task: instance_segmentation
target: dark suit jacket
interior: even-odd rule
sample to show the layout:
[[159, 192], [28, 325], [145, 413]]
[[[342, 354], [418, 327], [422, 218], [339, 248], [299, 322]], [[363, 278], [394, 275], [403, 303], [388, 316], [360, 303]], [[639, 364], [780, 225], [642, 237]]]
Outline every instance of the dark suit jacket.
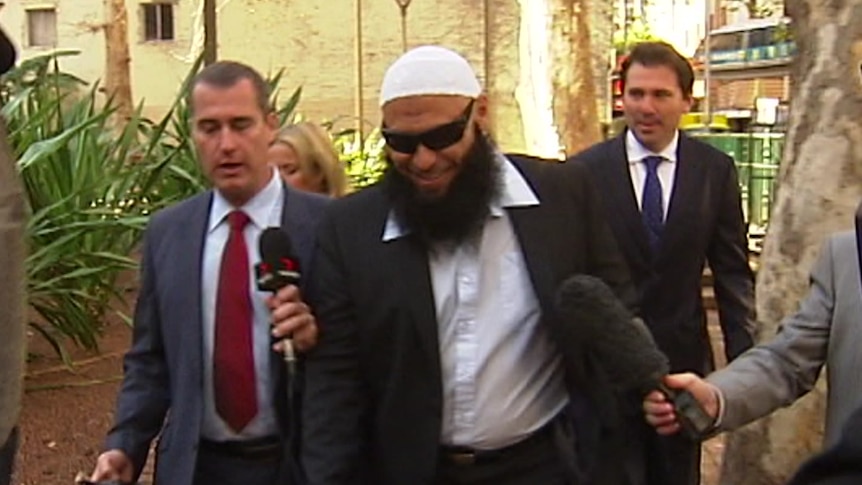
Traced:
[[[175, 485], [192, 485], [202, 416], [202, 361], [201, 263], [212, 192], [207, 192], [162, 211], [152, 217], [144, 237], [140, 289], [134, 317], [133, 344], [124, 361], [124, 378], [118, 399], [115, 423], [107, 438], [107, 449], [121, 449], [133, 460], [138, 474], [144, 466], [151, 441], [161, 431], [157, 452], [155, 483]], [[285, 187], [282, 226], [288, 232], [298, 259], [305, 267], [309, 267], [319, 217], [328, 199]], [[284, 377], [282, 357], [272, 354], [272, 368], [277, 377], [276, 408], [284, 437], [290, 432]], [[285, 474], [293, 474], [294, 470], [285, 470]]]
[[858, 408], [851, 416], [842, 429], [841, 437], [838, 443], [806, 462], [787, 485], [857, 485], [862, 483], [862, 408]]
[[[311, 485], [359, 484], [380, 485], [431, 484], [435, 474], [443, 403], [436, 317], [426, 251], [409, 236], [384, 243], [380, 240], [391, 208], [383, 187], [379, 185], [333, 203], [322, 223], [312, 274], [310, 297], [320, 325], [320, 344], [308, 354], [303, 421], [303, 464]], [[582, 167], [510, 157], [540, 199], [540, 206], [506, 209], [520, 244], [541, 310], [543, 323], [550, 326], [552, 337], [560, 323], [553, 301], [558, 284], [573, 273], [588, 273], [602, 278], [629, 302], [635, 297], [625, 265], [602, 218], [595, 193]], [[579, 351], [563, 347], [563, 358], [568, 371], [567, 382], [575, 402], [583, 396], [577, 392], [588, 389], [586, 373], [579, 371]]]
[[667, 354], [673, 372], [688, 371], [704, 374], [714, 367], [701, 291], [701, 277], [707, 260], [714, 276], [714, 284], [728, 361], [753, 345], [753, 276], [749, 266], [745, 227], [742, 214], [737, 174], [732, 158], [708, 145], [680, 133], [674, 188], [670, 198], [664, 231], [657, 254], [652, 255], [632, 184], [626, 152], [624, 134], [599, 144], [573, 157], [574, 162], [588, 167], [603, 198], [605, 213], [641, 296], [641, 315], [652, 331], [659, 347]]
[[0, 75], [4, 74], [13, 68], [17, 57], [16, 49], [4, 31], [0, 28]]

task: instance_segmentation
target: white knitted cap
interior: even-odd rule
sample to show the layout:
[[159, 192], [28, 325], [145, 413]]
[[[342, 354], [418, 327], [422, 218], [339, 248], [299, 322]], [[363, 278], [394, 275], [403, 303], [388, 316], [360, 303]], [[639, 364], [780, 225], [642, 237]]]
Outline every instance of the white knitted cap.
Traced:
[[459, 54], [444, 47], [428, 45], [415, 48], [403, 54], [387, 69], [382, 82], [380, 94], [380, 106], [399, 98], [424, 95], [454, 95], [475, 98], [481, 94], [481, 87], [473, 70], [466, 59]]

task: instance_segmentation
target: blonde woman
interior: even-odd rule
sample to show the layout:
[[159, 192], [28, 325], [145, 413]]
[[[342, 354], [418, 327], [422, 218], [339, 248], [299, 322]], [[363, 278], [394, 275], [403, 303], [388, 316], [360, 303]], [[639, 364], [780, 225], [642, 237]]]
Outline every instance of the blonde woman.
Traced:
[[283, 179], [289, 184], [302, 190], [326, 194], [332, 197], [339, 197], [345, 194], [347, 187], [346, 175], [328, 133], [318, 125], [308, 122], [302, 122], [284, 127], [269, 150], [269, 162], [277, 167]]

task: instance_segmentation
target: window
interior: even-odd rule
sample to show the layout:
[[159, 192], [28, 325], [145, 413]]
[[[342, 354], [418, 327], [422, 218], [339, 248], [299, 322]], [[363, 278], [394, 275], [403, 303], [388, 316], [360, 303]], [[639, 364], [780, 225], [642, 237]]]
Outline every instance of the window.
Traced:
[[774, 42], [775, 27], [755, 29], [749, 32], [748, 48], [752, 48], [771, 46]]
[[715, 51], [736, 50], [743, 48], [743, 32], [735, 32], [733, 33], [729, 33], [713, 35], [711, 38], [711, 50]]
[[146, 3], [141, 5], [143, 9], [144, 37], [144, 41], [174, 40], [174, 19], [173, 4], [169, 3]]
[[52, 47], [56, 45], [57, 39], [57, 33], [56, 10], [51, 8], [26, 9], [27, 25], [27, 36], [28, 46], [35, 47]]

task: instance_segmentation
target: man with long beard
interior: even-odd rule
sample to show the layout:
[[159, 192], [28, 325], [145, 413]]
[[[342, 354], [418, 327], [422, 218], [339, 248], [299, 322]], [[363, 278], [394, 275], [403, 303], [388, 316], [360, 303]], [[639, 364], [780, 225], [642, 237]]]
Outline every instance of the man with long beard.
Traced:
[[501, 154], [487, 136], [488, 102], [468, 61], [453, 51], [428, 45], [407, 52], [388, 68], [383, 81], [380, 100], [389, 169], [381, 184], [336, 202], [322, 223], [308, 294], [321, 328], [319, 347], [308, 355], [303, 420], [303, 463], [310, 485], [355, 484], [391, 485], [426, 484], [562, 485], [574, 482], [594, 443], [585, 430], [595, 423], [593, 386], [576, 349], [560, 349], [557, 333], [562, 323], [553, 306], [555, 290], [566, 277], [576, 273], [594, 274], [607, 282], [628, 303], [633, 295], [627, 270], [600, 215], [596, 196], [581, 167]]

